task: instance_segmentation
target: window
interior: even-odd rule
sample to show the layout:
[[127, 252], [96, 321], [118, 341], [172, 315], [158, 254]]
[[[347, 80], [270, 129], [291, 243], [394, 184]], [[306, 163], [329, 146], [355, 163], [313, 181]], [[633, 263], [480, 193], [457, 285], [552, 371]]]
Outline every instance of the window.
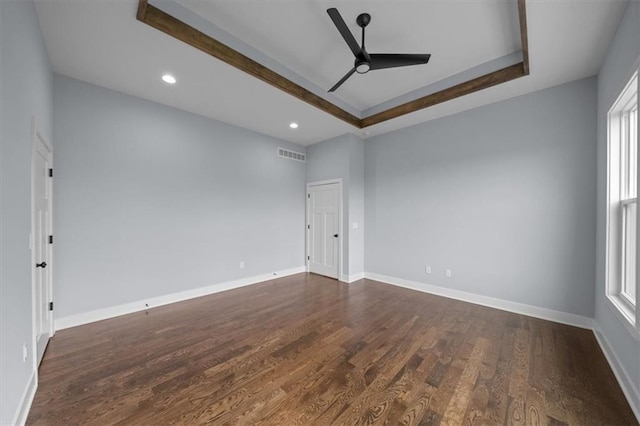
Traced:
[[607, 291], [609, 298], [628, 321], [632, 324], [636, 324], [637, 296], [636, 270], [637, 264], [637, 197], [638, 121], [638, 74], [636, 71], [610, 110], [608, 117], [608, 176], [607, 247]]

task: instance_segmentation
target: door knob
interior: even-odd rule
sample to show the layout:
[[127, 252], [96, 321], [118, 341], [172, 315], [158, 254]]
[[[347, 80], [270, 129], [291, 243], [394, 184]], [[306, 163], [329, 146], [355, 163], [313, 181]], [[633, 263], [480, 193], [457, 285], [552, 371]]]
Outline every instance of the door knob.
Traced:
[[37, 262], [36, 267], [46, 268], [47, 264], [46, 262], [41, 262], [43, 263], [38, 263]]
[[334, 234], [334, 237], [337, 238], [338, 238], [339, 235], [338, 234]]

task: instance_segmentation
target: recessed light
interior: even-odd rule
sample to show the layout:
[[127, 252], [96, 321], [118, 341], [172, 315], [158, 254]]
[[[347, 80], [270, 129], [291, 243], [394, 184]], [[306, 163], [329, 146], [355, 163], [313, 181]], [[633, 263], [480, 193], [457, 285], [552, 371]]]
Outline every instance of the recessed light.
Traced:
[[162, 80], [167, 83], [170, 84], [175, 84], [176, 82], [176, 78], [169, 74], [165, 74], [162, 76]]
[[298, 124], [295, 122], [291, 122], [293, 123], [290, 123], [289, 127], [292, 129], [294, 129], [298, 128]]

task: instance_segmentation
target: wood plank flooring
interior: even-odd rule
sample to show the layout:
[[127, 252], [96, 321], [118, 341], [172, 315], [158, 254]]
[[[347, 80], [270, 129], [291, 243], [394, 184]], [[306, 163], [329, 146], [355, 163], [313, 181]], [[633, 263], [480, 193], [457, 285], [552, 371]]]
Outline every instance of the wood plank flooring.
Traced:
[[633, 425], [637, 423], [591, 331], [580, 329], [365, 280], [349, 285], [315, 275], [301, 274], [58, 332], [49, 345], [40, 370], [40, 383], [27, 423], [35, 425], [102, 425], [119, 424], [158, 425], [239, 424], [308, 425], [401, 424], [405, 425], [512, 424], [586, 425], [597, 424]]

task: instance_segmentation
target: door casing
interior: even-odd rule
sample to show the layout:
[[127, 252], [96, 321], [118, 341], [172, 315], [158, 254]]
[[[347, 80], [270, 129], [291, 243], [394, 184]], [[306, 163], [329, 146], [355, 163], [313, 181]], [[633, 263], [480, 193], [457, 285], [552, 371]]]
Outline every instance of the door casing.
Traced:
[[[37, 257], [35, 239], [36, 228], [35, 181], [37, 147], [41, 142], [47, 149], [49, 154], [48, 158], [51, 169], [53, 162], [53, 146], [44, 135], [39, 128], [36, 120], [32, 116], [31, 178], [31, 231], [30, 235], [32, 291], [32, 349], [31, 357], [36, 377], [39, 364], [38, 359], [37, 337], [38, 327], [36, 315], [37, 303], [36, 272], [35, 264], [41, 261]], [[43, 271], [48, 277], [48, 292], [52, 303], [53, 299], [53, 255], [52, 244], [45, 244], [47, 252], [47, 266]], [[48, 194], [48, 209], [49, 213], [47, 226], [50, 235], [53, 235], [53, 192], [52, 179], [47, 177], [46, 182]], [[46, 311], [50, 317], [48, 332], [51, 338], [55, 333], [54, 320], [52, 311]]]
[[310, 230], [308, 227], [311, 221], [311, 212], [309, 195], [311, 187], [332, 184], [338, 184], [338, 219], [339, 223], [338, 227], [339, 231], [338, 242], [338, 281], [344, 281], [343, 264], [342, 253], [343, 255], [343, 189], [342, 178], [332, 179], [307, 183], [305, 196], [306, 200], [306, 221], [305, 225], [306, 231], [306, 244], [305, 263], [307, 272], [310, 272], [310, 262], [309, 258], [311, 250], [310, 249]]

